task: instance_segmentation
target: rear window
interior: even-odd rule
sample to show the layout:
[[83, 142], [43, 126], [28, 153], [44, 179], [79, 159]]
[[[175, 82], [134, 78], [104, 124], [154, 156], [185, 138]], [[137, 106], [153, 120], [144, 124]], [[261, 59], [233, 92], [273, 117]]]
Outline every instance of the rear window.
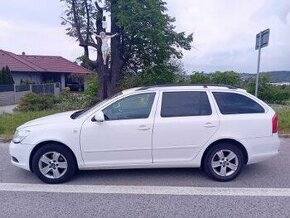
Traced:
[[213, 93], [214, 97], [217, 103], [221, 113], [226, 115], [227, 114], [241, 114], [260, 113], [264, 113], [265, 111], [263, 107], [259, 104], [253, 100], [243, 95], [235, 93], [214, 92]]
[[162, 100], [161, 117], [177, 117], [192, 116], [211, 115], [212, 111], [210, 105], [207, 94], [206, 92], [190, 91], [186, 91], [188, 92], [164, 92], [163, 95]]

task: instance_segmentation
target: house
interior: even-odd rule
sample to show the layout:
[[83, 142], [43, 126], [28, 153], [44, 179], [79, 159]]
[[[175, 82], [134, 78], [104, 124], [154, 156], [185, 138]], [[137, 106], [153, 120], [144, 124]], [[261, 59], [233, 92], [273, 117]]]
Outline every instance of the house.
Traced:
[[87, 75], [91, 73], [91, 71], [68, 60], [60, 56], [49, 56], [31, 55], [27, 55], [23, 53], [19, 55], [6, 51], [0, 49], [0, 69], [6, 66], [10, 67], [15, 84], [30, 83], [35, 84], [39, 84], [51, 82], [54, 83], [58, 82], [61, 84], [61, 88], [64, 89], [67, 84], [70, 75], [74, 75], [83, 76]]

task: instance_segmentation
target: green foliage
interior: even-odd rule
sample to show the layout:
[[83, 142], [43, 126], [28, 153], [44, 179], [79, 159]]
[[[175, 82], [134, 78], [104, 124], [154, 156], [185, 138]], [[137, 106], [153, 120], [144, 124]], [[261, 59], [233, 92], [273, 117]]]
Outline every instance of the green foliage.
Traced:
[[279, 121], [279, 132], [283, 134], [289, 134], [290, 132], [290, 108], [288, 107], [284, 108], [282, 108], [277, 110], [278, 117]]
[[143, 73], [141, 75], [141, 80], [142, 84], [140, 85], [151, 85], [166, 84], [171, 83], [171, 84], [175, 82], [175, 75], [173, 70], [174, 69], [169, 66], [161, 66], [157, 67], [154, 67], [147, 70]]
[[233, 71], [227, 71], [223, 72], [217, 71], [218, 72], [208, 74], [196, 72], [190, 76], [190, 83], [193, 84], [216, 84], [231, 85], [236, 87], [240, 87], [241, 85], [241, 79], [239, 74]]
[[[136, 72], [141, 69], [146, 73], [146, 69], [151, 68], [152, 64], [162, 67], [169, 63], [172, 57], [179, 59], [183, 57], [181, 49], [190, 50], [191, 48], [191, 43], [193, 39], [193, 35], [186, 36], [184, 32], [179, 33], [175, 31], [175, 27], [173, 24], [176, 20], [168, 15], [167, 14], [166, 2], [159, 0], [146, 0], [142, 1], [138, 0], [124, 0], [120, 1], [114, 0], [107, 0], [107, 5], [111, 10], [112, 14], [116, 17], [117, 23], [121, 28], [124, 48], [123, 49], [123, 55], [128, 62], [124, 69], [125, 71], [132, 70]], [[158, 73], [163, 73], [163, 70]], [[164, 73], [166, 77], [167, 72]]]
[[63, 92], [59, 97], [55, 97], [53, 96], [30, 93], [24, 96], [21, 100], [16, 110], [21, 112], [38, 111], [46, 110], [65, 111], [75, 110], [89, 107], [96, 103], [97, 103], [95, 96], [93, 97], [90, 96], [82, 93], [77, 93]]
[[46, 110], [42, 111], [34, 111], [20, 112], [18, 111], [12, 114], [6, 114], [8, 113], [2, 114], [0, 114], [0, 136], [9, 139], [7, 140], [11, 139], [11, 138], [15, 131], [17, 127], [29, 121], [45, 116], [52, 114], [57, 112], [58, 111], [50, 110]]
[[93, 98], [85, 94], [79, 93], [74, 93], [64, 92], [58, 97], [56, 103], [53, 108], [54, 109], [58, 111], [65, 111], [76, 110], [86, 108], [91, 106], [95, 103], [96, 103], [95, 99], [97, 99], [95, 97]]
[[241, 84], [241, 80], [239, 74], [233, 71], [229, 71], [221, 72], [217, 71], [211, 75], [211, 82], [214, 84], [218, 84], [231, 85], [237, 87], [239, 87]]
[[4, 67], [3, 67], [0, 72], [0, 85], [7, 85], [14, 84], [14, 81], [10, 70], [8, 66]]
[[[270, 84], [270, 78], [267, 76], [261, 76], [259, 80], [258, 95], [259, 98], [267, 102], [268, 103], [272, 103], [283, 104], [287, 100], [290, 98], [290, 88], [288, 87], [283, 87], [275, 86]], [[246, 86], [247, 91], [253, 94], [255, 93], [255, 80], [253, 79], [249, 81], [249, 82]]]
[[209, 74], [206, 74], [202, 72], [201, 73], [197, 72], [194, 72], [190, 77], [190, 83], [193, 84], [209, 84], [211, 83], [211, 79]]
[[[111, 42], [112, 58], [109, 79], [117, 81], [109, 81], [109, 89], [116, 90], [115, 84], [120, 84], [119, 78], [134, 74], [140, 76], [140, 74], [144, 74], [141, 79], [140, 84], [156, 84], [173, 82], [175, 75], [172, 71], [172, 59], [182, 59], [182, 50], [190, 50], [193, 39], [193, 34], [187, 35], [183, 32], [177, 32], [175, 29], [175, 19], [171, 17], [167, 14], [166, 2], [162, 0], [97, 0], [97, 6], [92, 3], [92, 0], [61, 0], [65, 6], [65, 17], [62, 24], [67, 26], [66, 30], [68, 35], [77, 39], [82, 47], [87, 48], [88, 46], [92, 47], [100, 52], [100, 47], [93, 40], [91, 33], [95, 31], [99, 33], [102, 29], [95, 29], [95, 25], [100, 28], [100, 22], [99, 18], [102, 18], [104, 12], [110, 14], [111, 21], [110, 21], [113, 33], [117, 33], [121, 36], [113, 38]], [[98, 69], [99, 75], [104, 73], [99, 63], [99, 55], [97, 61], [91, 61], [88, 54], [80, 58], [84, 66], [93, 69]], [[105, 3], [105, 7], [101, 10], [98, 5], [100, 2]], [[88, 53], [85, 48], [84, 53]], [[105, 89], [100, 88], [101, 92]], [[120, 59], [115, 57], [121, 57]]]
[[53, 108], [55, 103], [56, 103], [56, 98], [52, 96], [36, 94], [34, 93], [30, 93], [24, 96], [23, 96], [18, 106], [17, 107], [17, 111], [27, 112], [30, 111], [38, 111], [51, 109]]
[[186, 81], [182, 72], [177, 72], [176, 74], [176, 66], [172, 66], [168, 65], [167, 66], [157, 67], [153, 67], [139, 74], [125, 75], [124, 76], [121, 80], [118, 86], [119, 91], [135, 87], [146, 86], [164, 84], [185, 83]]
[[87, 88], [85, 92], [87, 95], [93, 98], [96, 98], [98, 94], [99, 88], [98, 75], [95, 73], [89, 75], [86, 81], [87, 81]]
[[127, 74], [128, 75], [124, 75], [122, 79], [120, 81], [117, 87], [117, 91], [121, 91], [127, 89], [133, 88], [134, 87], [138, 87], [142, 86], [143, 83], [142, 82], [140, 75], [134, 75], [136, 74], [131, 75]]

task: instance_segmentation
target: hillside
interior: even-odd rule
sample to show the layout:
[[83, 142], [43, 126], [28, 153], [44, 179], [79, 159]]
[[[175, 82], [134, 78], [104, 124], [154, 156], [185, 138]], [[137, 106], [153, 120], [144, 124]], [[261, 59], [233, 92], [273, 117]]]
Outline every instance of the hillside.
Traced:
[[[272, 82], [290, 82], [290, 71], [274, 71], [270, 72], [264, 72], [260, 74], [261, 76], [265, 75], [269, 77], [270, 78]], [[256, 76], [256, 74], [241, 73], [240, 75], [242, 79], [242, 80], [246, 80], [257, 77]]]
[[269, 76], [272, 80], [274, 82], [290, 82], [290, 71], [275, 71], [271, 72], [266, 72], [261, 74]]

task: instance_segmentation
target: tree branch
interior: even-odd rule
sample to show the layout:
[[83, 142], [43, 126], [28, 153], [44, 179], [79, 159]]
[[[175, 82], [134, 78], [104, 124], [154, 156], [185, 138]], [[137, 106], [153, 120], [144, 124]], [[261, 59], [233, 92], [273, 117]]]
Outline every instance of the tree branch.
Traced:
[[88, 4], [87, 0], [85, 0], [85, 4], [86, 14], [87, 21], [86, 36], [86, 42], [90, 41], [89, 40], [89, 38], [90, 32], [89, 34], [90, 30], [90, 15], [89, 11]]
[[96, 0], [95, 4], [98, 11], [103, 11], [103, 8], [101, 7], [100, 6]]
[[74, 23], [68, 20], [63, 17], [60, 18], [62, 19], [66, 22], [71, 23], [69, 24], [74, 25]]
[[84, 40], [81, 34], [79, 21], [78, 16], [76, 9], [76, 0], [72, 0], [72, 6], [74, 21], [76, 26], [76, 30], [77, 34], [80, 44], [84, 44]]

